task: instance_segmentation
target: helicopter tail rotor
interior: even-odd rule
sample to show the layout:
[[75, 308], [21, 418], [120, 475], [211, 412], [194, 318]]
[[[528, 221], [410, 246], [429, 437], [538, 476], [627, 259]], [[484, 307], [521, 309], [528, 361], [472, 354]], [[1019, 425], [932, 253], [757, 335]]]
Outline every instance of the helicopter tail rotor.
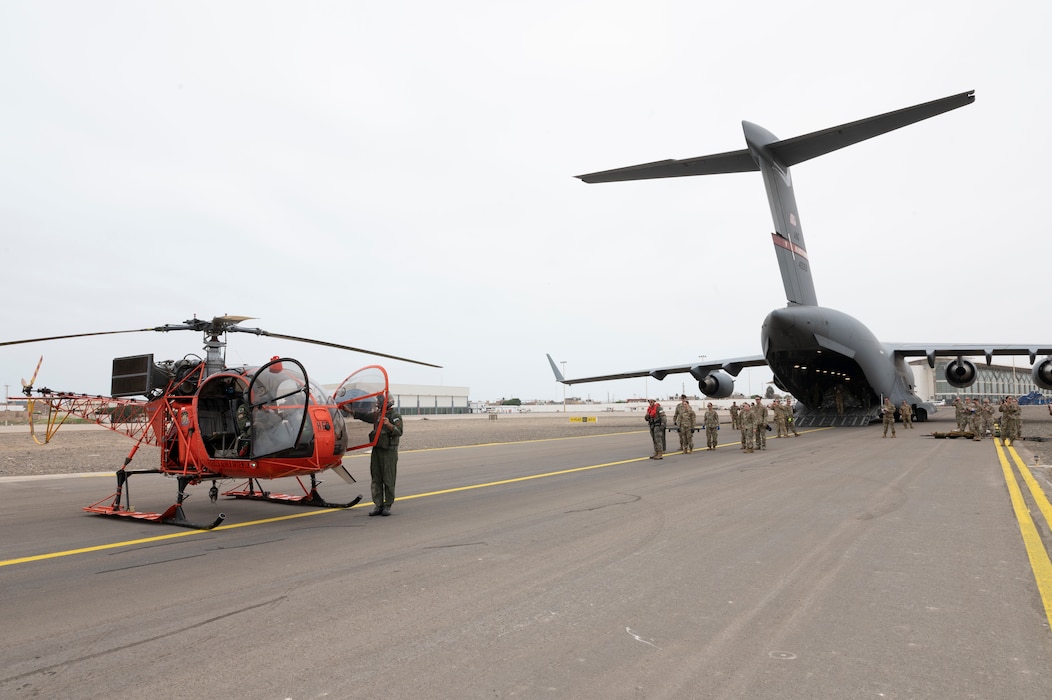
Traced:
[[28, 396], [31, 394], [34, 384], [42, 363], [43, 357], [42, 355], [39, 359], [31, 378], [28, 382], [23, 378], [21, 381], [24, 393]]
[[53, 413], [49, 403], [49, 408], [48, 425], [43, 442], [38, 437], [35, 430], [34, 418], [35, 408], [35, 401], [32, 394], [39, 371], [42, 364], [43, 355], [39, 359], [31, 378], [28, 382], [23, 378], [21, 381], [23, 388], [23, 392], [27, 398], [26, 408], [31, 438], [39, 445], [43, 445], [49, 442], [51, 438], [61, 425], [65, 418], [56, 425], [52, 418]]

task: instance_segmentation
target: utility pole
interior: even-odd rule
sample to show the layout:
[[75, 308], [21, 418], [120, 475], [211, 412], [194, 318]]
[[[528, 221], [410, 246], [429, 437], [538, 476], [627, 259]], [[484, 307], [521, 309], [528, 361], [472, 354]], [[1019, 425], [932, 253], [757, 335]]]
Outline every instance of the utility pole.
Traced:
[[[564, 413], [566, 412], [566, 385], [567, 384], [563, 383], [563, 404], [562, 408]], [[566, 377], [566, 361], [561, 361], [560, 363], [562, 366], [562, 373], [564, 380]]]

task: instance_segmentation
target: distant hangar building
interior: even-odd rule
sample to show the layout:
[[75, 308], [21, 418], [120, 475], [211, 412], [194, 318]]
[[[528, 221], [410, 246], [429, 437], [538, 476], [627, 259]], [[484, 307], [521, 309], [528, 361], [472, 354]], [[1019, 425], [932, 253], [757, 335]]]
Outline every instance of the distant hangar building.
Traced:
[[[399, 412], [404, 416], [433, 415], [453, 415], [470, 413], [468, 387], [438, 386], [403, 384], [390, 384], [390, 393]], [[322, 387], [331, 394], [338, 388], [338, 384], [327, 384]]]

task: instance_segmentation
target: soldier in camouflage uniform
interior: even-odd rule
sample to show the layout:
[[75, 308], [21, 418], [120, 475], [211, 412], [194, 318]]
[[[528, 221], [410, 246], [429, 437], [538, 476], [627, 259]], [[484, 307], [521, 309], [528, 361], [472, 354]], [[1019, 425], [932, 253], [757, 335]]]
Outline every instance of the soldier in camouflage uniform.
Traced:
[[755, 428], [756, 424], [750, 404], [746, 401], [742, 406], [739, 413], [739, 423], [741, 427], [741, 449], [748, 453], [754, 452]]
[[776, 427], [776, 438], [788, 437], [788, 433], [786, 417], [783, 406], [780, 400], [776, 398], [771, 408], [773, 420]]
[[1021, 439], [1022, 420], [1021, 413], [1021, 409], [1016, 398], [1014, 397], [1010, 397], [1012, 407], [1013, 421], [1013, 441]]
[[982, 437], [981, 426], [981, 405], [977, 399], [973, 401], [970, 400], [968, 405], [967, 428], [973, 435], [973, 440], [977, 441], [981, 441]]
[[992, 437], [993, 433], [993, 408], [988, 399], [983, 399], [980, 409], [980, 430], [984, 438], [988, 432]]
[[766, 436], [768, 425], [768, 418], [769, 412], [767, 407], [763, 404], [761, 399], [757, 398], [753, 409], [753, 414], [755, 422], [755, 435], [754, 440], [756, 449], [766, 450]]
[[953, 403], [955, 408], [955, 419], [957, 424], [957, 428], [959, 431], [964, 429], [964, 406], [959, 396], [954, 399]]
[[685, 395], [681, 395], [681, 402], [678, 404], [674, 413], [674, 425], [678, 427], [680, 444], [681, 451], [686, 454], [692, 453], [693, 449], [693, 434], [696, 423], [696, 415]]
[[904, 429], [913, 429], [912, 416], [912, 408], [904, 398], [899, 409]]
[[1002, 412], [1001, 431], [1003, 441], [1006, 446], [1010, 446], [1014, 440], [1018, 440], [1021, 434], [1021, 410], [1015, 398], [1013, 397], [1007, 397], [998, 410]]
[[716, 449], [717, 445], [719, 425], [719, 417], [711, 402], [708, 405], [703, 417], [703, 423], [706, 433], [707, 450], [712, 450]]
[[795, 427], [795, 421], [794, 408], [790, 397], [787, 397], [783, 409], [786, 421], [787, 429], [792, 431], [794, 437], [800, 436]]
[[647, 415], [647, 420], [650, 427], [654, 450], [654, 454], [649, 459], [663, 459], [663, 453], [665, 450], [665, 443], [667, 420], [661, 404], [651, 399]]
[[885, 397], [881, 410], [883, 426], [883, 433], [882, 437], [886, 438], [889, 426], [890, 426], [892, 434], [892, 438], [896, 438], [894, 419], [895, 421], [895, 407], [891, 402], [889, 397]]
[[736, 402], [733, 402], [729, 410], [731, 419], [732, 430], [741, 430], [740, 413], [739, 407]]

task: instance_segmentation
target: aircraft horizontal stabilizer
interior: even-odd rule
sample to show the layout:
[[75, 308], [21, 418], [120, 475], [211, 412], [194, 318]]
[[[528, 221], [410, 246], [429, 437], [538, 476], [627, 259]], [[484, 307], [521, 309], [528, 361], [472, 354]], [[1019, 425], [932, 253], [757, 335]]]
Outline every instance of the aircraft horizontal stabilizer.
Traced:
[[[781, 167], [785, 168], [972, 103], [975, 99], [974, 90], [795, 137], [766, 144], [764, 148]], [[576, 176], [586, 183], [594, 183], [758, 171], [759, 167], [748, 149], [685, 159], [669, 159]]]
[[972, 103], [975, 99], [974, 90], [952, 96], [913, 106], [770, 144], [768, 147], [780, 164], [788, 167], [854, 144]]
[[670, 159], [577, 176], [581, 180], [587, 183], [597, 183], [659, 178], [730, 173], [758, 171], [758, 167], [746, 148], [742, 150], [681, 160]]

